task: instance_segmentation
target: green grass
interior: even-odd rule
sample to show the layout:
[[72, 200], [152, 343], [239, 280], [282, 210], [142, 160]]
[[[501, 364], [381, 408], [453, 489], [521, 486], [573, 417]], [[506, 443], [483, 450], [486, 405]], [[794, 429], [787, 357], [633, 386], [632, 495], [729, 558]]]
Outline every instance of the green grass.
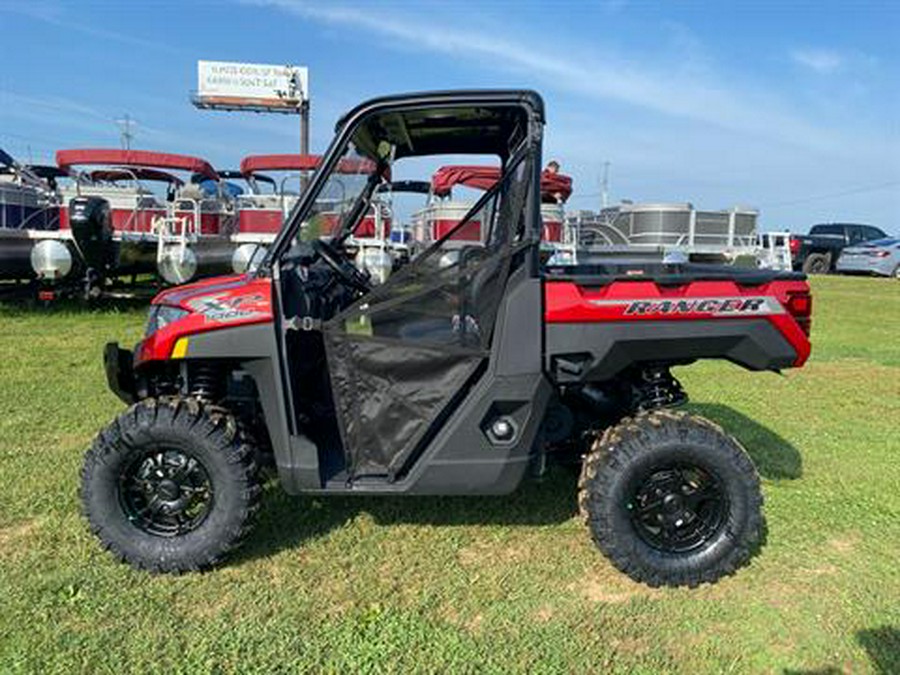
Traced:
[[768, 522], [767, 544], [738, 575], [696, 590], [651, 590], [617, 573], [592, 546], [575, 514], [574, 475], [561, 468], [505, 499], [288, 498], [272, 486], [267, 493], [258, 529], [238, 557], [222, 569], [201, 575], [153, 577], [130, 570], [101, 551], [79, 515], [77, 493], [81, 456], [95, 432], [123, 407], [106, 389], [99, 352], [105, 340], [137, 341], [144, 318], [141, 310], [30, 312], [0, 307], [0, 652], [0, 673], [143, 672], [208, 673], [383, 672], [738, 672], [897, 673], [900, 664], [900, 284], [886, 280], [828, 278], [815, 280], [814, 356], [807, 368], [782, 375], [747, 373], [725, 363], [702, 363], [678, 372], [698, 411], [724, 424], [747, 445], [763, 476]]

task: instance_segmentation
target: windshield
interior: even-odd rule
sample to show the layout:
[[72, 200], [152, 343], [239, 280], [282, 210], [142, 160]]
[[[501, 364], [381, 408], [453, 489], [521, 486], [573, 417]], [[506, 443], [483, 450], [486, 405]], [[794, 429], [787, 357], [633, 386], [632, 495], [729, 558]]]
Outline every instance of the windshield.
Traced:
[[[357, 150], [355, 144], [351, 142], [336, 165], [332, 170], [318, 196], [309, 214], [302, 224], [298, 236], [299, 240], [310, 241], [319, 237], [332, 237], [339, 236], [342, 229], [355, 229], [365, 214], [371, 191], [370, 181], [377, 170], [377, 164]], [[301, 186], [308, 179], [302, 178], [300, 182]], [[361, 209], [362, 213], [353, 213]]]

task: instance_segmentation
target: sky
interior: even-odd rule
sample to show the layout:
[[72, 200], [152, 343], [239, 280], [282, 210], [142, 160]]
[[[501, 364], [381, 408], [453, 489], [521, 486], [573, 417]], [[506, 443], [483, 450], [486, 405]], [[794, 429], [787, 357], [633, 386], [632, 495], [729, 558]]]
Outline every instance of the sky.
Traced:
[[364, 99], [384, 94], [447, 88], [533, 88], [543, 95], [548, 115], [543, 157], [557, 159], [575, 181], [571, 209], [599, 209], [603, 165], [608, 161], [610, 201], [688, 202], [710, 209], [743, 205], [760, 209], [760, 229], [803, 231], [817, 221], [867, 222], [900, 235], [900, 2], [633, 2], [628, 0], [535, 2], [526, 0], [499, 2], [305, 2], [301, 0], [246, 0], [210, 2], [161, 2], [0, 0], [0, 26], [6, 58], [0, 77], [0, 146], [23, 161], [50, 162], [56, 148], [120, 145], [117, 121], [127, 115], [135, 121], [133, 147], [203, 156], [219, 168], [234, 168], [246, 154], [299, 150], [298, 116], [199, 111], [190, 104], [198, 59], [303, 65], [310, 69], [312, 151], [324, 151], [339, 115]]

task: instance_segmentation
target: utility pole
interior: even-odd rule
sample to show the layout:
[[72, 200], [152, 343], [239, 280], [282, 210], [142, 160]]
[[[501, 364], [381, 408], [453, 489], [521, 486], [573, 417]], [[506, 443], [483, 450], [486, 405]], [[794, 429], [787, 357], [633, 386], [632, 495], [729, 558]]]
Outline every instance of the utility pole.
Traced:
[[304, 155], [309, 154], [309, 114], [310, 104], [308, 100], [306, 100], [301, 103], [300, 112], [300, 153]]
[[605, 210], [608, 206], [609, 196], [609, 182], [610, 162], [606, 160], [603, 164], [603, 170], [601, 182], [601, 208]]
[[135, 125], [135, 121], [126, 113], [123, 118], [114, 121], [119, 126], [122, 148], [126, 150], [131, 150], [131, 142], [134, 137], [132, 126]]
[[[299, 108], [300, 112], [300, 154], [305, 156], [309, 154], [309, 132], [310, 120], [309, 116], [310, 108], [310, 104], [308, 88], [308, 71], [304, 83], [299, 72], [295, 72], [291, 78], [292, 91], [290, 92], [292, 96], [299, 96], [300, 100]], [[301, 194], [306, 190], [309, 180], [309, 172], [301, 172], [300, 183]]]
[[[300, 155], [309, 155], [309, 115], [310, 103], [308, 98], [302, 101], [300, 105]], [[309, 176], [308, 172], [302, 172], [300, 181], [301, 185], [301, 193], [306, 189], [309, 180]]]

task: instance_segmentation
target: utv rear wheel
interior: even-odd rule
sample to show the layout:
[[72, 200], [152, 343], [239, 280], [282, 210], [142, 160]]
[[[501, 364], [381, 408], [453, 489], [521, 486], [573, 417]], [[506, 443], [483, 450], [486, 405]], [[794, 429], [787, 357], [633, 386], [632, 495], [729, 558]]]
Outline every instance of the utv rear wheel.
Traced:
[[831, 268], [831, 255], [828, 253], [811, 253], [806, 259], [803, 264], [803, 272], [807, 274], [826, 274], [830, 272]]
[[634, 579], [655, 586], [696, 586], [704, 582], [712, 583], [744, 564], [760, 541], [763, 525], [761, 489], [753, 464], [738, 442], [707, 419], [670, 410], [639, 414], [607, 430], [593, 446], [584, 462], [579, 483], [579, 504], [596, 544], [616, 567]]
[[190, 399], [147, 400], [133, 406], [99, 434], [86, 456], [82, 476], [82, 503], [90, 528], [116, 557], [142, 570], [177, 573], [212, 567], [239, 545], [249, 531], [252, 518], [257, 509], [260, 491], [254, 452], [232, 416], [221, 409]]

